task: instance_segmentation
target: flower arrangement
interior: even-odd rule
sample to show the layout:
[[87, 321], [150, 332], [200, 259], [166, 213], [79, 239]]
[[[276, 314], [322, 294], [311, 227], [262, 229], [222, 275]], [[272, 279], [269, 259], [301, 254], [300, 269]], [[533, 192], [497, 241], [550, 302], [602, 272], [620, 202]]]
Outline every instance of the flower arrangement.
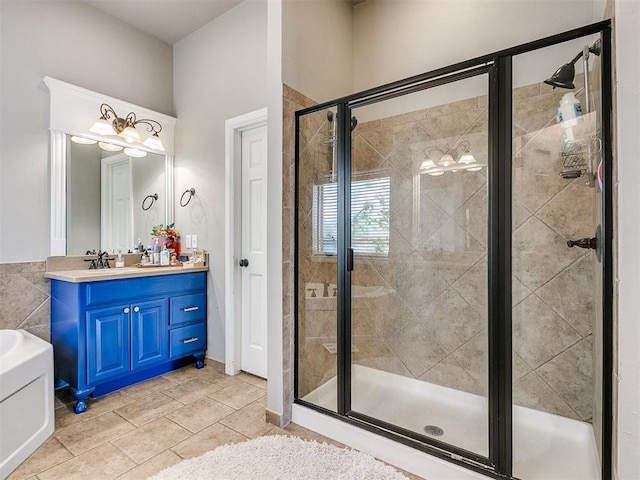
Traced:
[[175, 228], [173, 223], [169, 224], [165, 228], [163, 224], [156, 225], [152, 228], [151, 237], [165, 237], [169, 238], [170, 237], [177, 238], [181, 235]]

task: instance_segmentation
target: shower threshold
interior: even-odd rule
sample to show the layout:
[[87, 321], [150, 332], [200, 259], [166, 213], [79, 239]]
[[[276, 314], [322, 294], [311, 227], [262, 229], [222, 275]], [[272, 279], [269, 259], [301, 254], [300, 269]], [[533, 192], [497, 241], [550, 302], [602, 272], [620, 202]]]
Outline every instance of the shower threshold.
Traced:
[[[485, 397], [358, 365], [352, 365], [352, 410], [467, 450], [487, 457], [488, 420], [487, 401]], [[600, 480], [600, 466], [592, 426], [587, 423], [516, 405], [513, 410], [513, 454], [514, 476], [527, 480], [565, 480], [569, 478], [578, 478], [582, 480]], [[308, 402], [335, 411], [337, 402], [337, 379], [334, 377], [302, 398]], [[437, 432], [437, 436], [427, 432]]]

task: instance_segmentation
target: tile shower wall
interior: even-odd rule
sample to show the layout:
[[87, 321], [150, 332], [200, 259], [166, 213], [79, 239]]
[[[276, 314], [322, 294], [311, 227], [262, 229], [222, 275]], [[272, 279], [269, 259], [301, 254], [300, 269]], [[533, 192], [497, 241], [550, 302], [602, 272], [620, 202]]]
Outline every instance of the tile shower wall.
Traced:
[[45, 261], [40, 262], [10, 263], [0, 264], [0, 329], [24, 329], [45, 340], [50, 342], [50, 292], [49, 279], [45, 278]]
[[[486, 97], [479, 97], [357, 125], [353, 139], [354, 171], [391, 168], [390, 249], [387, 259], [359, 259], [352, 277], [357, 287], [380, 287], [384, 295], [353, 299], [353, 362], [484, 396], [487, 384], [486, 171], [432, 177], [420, 176], [420, 215], [416, 218], [411, 177], [403, 163], [412, 145], [427, 138], [471, 141], [477, 160], [486, 163]], [[594, 300], [593, 278], [597, 270], [594, 252], [566, 248], [566, 239], [593, 235], [595, 191], [584, 186], [583, 179], [565, 180], [559, 177], [562, 163], [558, 130], [554, 127], [557, 105], [563, 93], [539, 83], [514, 90], [513, 225], [514, 261], [513, 292], [513, 374], [514, 403], [589, 422], [593, 413], [593, 342]], [[300, 354], [299, 397], [315, 389], [336, 374], [336, 355], [326, 347], [335, 341], [335, 298], [307, 298], [307, 284], [321, 284], [335, 277], [335, 265], [330, 259], [311, 256], [310, 198], [300, 198], [300, 253], [299, 284]], [[306, 118], [301, 133], [301, 183], [331, 169], [331, 150], [318, 144], [325, 129], [326, 111]], [[284, 238], [293, 238], [293, 111], [314, 103], [285, 86], [285, 163], [289, 168], [284, 187]], [[292, 343], [293, 243], [284, 246], [285, 340]], [[285, 372], [291, 371], [291, 359], [286, 359]], [[412, 234], [419, 224], [419, 238]]]

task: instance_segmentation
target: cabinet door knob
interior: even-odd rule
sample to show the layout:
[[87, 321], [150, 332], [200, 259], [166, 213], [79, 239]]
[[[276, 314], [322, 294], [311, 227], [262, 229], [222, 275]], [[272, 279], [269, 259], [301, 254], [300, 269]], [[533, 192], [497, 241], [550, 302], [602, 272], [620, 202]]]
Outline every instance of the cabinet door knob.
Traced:
[[249, 263], [248, 259], [242, 259], [239, 261], [239, 265], [242, 267], [246, 267], [250, 264]]
[[137, 306], [135, 307], [134, 308], [134, 312], [137, 312], [135, 313], [139, 312], [140, 308]]
[[130, 311], [129, 307], [125, 307], [123, 311], [126, 314], [130, 313]]

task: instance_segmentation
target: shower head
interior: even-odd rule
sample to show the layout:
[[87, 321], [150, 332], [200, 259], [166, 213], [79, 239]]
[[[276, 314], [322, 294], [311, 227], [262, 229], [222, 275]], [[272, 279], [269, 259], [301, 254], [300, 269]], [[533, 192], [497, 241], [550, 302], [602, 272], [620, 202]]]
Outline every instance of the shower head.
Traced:
[[558, 68], [550, 78], [544, 80], [544, 83], [548, 84], [554, 87], [554, 89], [557, 87], [569, 89], [575, 89], [575, 84], [574, 86], [573, 81], [575, 74], [575, 69], [573, 63], [567, 63]]
[[555, 89], [557, 87], [569, 89], [575, 89], [573, 82], [575, 75], [575, 69], [574, 64], [586, 53], [586, 58], [588, 58], [588, 54], [592, 53], [599, 56], [601, 52], [601, 44], [598, 38], [591, 46], [587, 47], [587, 46], [572, 59], [570, 63], [566, 63], [556, 70], [552, 76], [543, 82], [550, 85]]

